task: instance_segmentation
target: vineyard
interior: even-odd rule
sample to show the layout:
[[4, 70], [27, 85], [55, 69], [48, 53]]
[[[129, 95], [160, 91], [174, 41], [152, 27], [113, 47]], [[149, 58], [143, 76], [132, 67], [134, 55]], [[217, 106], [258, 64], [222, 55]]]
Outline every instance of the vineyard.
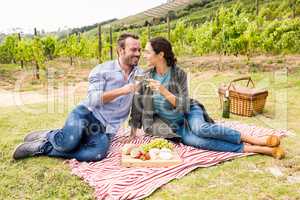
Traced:
[[[258, 13], [256, 1], [242, 0], [240, 1], [201, 1], [195, 2], [182, 9], [173, 12], [173, 16], [170, 25], [170, 32], [168, 35], [167, 26], [165, 22], [156, 25], [148, 26], [136, 25], [130, 28], [117, 25], [118, 20], [111, 23], [111, 33], [110, 35], [106, 24], [102, 29], [102, 36], [100, 40], [95, 30], [84, 33], [76, 33], [60, 38], [54, 35], [39, 35], [36, 30], [34, 36], [22, 38], [19, 34], [13, 34], [5, 37], [0, 45], [0, 63], [8, 64], [11, 63], [20, 63], [21, 67], [28, 66], [35, 66], [34, 73], [34, 77], [39, 79], [39, 69], [46, 70], [45, 63], [57, 58], [68, 58], [71, 66], [75, 59], [82, 59], [86, 60], [96, 58], [101, 62], [109, 59], [114, 56], [110, 54], [115, 45], [116, 38], [123, 32], [130, 31], [139, 35], [143, 46], [145, 45], [149, 37], [160, 36], [169, 37], [174, 46], [174, 50], [178, 56], [198, 56], [210, 54], [227, 55], [246, 55], [249, 59], [252, 55], [263, 54], [295, 54], [300, 53], [300, 19], [298, 16], [300, 12], [300, 1], [287, 0], [281, 1], [277, 0], [273, 1], [260, 1]], [[157, 13], [158, 8], [147, 11], [149, 17], [151, 13]]]
[[[139, 36], [143, 48], [149, 39], [158, 36], [163, 36], [171, 40], [180, 67], [187, 73], [189, 96], [203, 104], [211, 117], [217, 122], [239, 122], [252, 127], [255, 134], [254, 126], [290, 131], [289, 136], [281, 139], [281, 145], [286, 151], [286, 158], [279, 161], [268, 156], [256, 155], [226, 161], [217, 165], [195, 169], [183, 177], [172, 180], [153, 192], [146, 200], [168, 199], [173, 200], [207, 199], [234, 200], [248, 199], [271, 200], [300, 200], [300, 128], [299, 124], [300, 110], [300, 26], [300, 0], [175, 0], [122, 19], [111, 19], [97, 24], [45, 34], [42, 30], [33, 29], [31, 34], [17, 33], [6, 35], [0, 33], [0, 150], [0, 199], [81, 199], [86, 200], [95, 199], [95, 190], [82, 179], [71, 173], [69, 165], [61, 159], [42, 157], [17, 161], [11, 159], [16, 145], [23, 141], [25, 135], [34, 130], [47, 130], [62, 127], [68, 115], [87, 95], [89, 72], [98, 64], [116, 57], [116, 41], [119, 35], [125, 32], [132, 32]], [[218, 92], [218, 87], [242, 76], [251, 76], [257, 89], [267, 89], [269, 93], [263, 113], [252, 117], [247, 117], [231, 114], [229, 119], [222, 118], [222, 109]], [[169, 145], [161, 141], [142, 146], [146, 152], [153, 147]], [[139, 65], [144, 66], [145, 61], [142, 55]], [[128, 120], [121, 126], [128, 127]], [[143, 182], [146, 186], [152, 179]], [[133, 184], [130, 189], [138, 188]], [[123, 184], [116, 184], [118, 189]], [[208, 162], [214, 163], [214, 158]], [[114, 178], [117, 174], [107, 178]], [[94, 185], [98, 183], [95, 178]], [[186, 166], [197, 166], [188, 164]]]

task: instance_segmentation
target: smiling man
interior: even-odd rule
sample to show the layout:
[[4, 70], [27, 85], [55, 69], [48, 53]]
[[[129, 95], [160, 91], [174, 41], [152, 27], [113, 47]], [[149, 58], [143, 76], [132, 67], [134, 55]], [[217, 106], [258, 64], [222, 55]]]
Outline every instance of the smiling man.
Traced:
[[135, 86], [133, 82], [135, 74], [142, 74], [142, 70], [137, 66], [139, 61], [141, 48], [138, 36], [131, 34], [122, 34], [118, 40], [117, 49], [118, 59], [98, 65], [92, 70], [89, 76], [88, 97], [76, 107], [69, 115], [63, 128], [55, 130], [33, 132], [27, 135], [24, 139], [24, 143], [20, 144], [14, 152], [13, 157], [16, 160], [28, 157], [43, 155], [53, 157], [74, 158], [80, 161], [98, 161], [105, 158], [112, 138], [116, 133], [121, 124], [126, 120], [130, 111]]

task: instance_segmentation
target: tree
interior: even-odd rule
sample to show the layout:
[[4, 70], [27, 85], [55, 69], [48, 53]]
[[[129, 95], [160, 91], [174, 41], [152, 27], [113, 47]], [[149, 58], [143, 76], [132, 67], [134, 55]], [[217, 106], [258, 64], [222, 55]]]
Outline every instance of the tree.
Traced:
[[18, 43], [18, 39], [17, 35], [13, 34], [6, 37], [5, 38], [3, 43], [0, 47], [0, 59], [1, 63], [12, 63], [12, 62], [16, 63], [15, 57], [16, 53], [17, 43]]
[[55, 56], [56, 49], [57, 43], [57, 38], [52, 36], [46, 36], [46, 37], [42, 39], [43, 48], [45, 57], [46, 57], [50, 60], [52, 60]]
[[32, 44], [33, 60], [34, 60], [36, 64], [36, 68], [35, 71], [34, 76], [36, 79], [40, 79], [40, 75], [39, 72], [40, 67], [44, 67], [44, 65], [43, 65], [45, 61], [44, 51], [42, 41], [39, 37], [36, 36], [33, 40]]
[[80, 51], [79, 48], [78, 40], [77, 36], [73, 34], [74, 35], [69, 36], [64, 42], [64, 46], [62, 52], [63, 55], [69, 57], [70, 59], [70, 65], [73, 65], [73, 61], [76, 56], [77, 56], [79, 51]]
[[24, 39], [20, 41], [19, 41], [17, 46], [16, 53], [16, 59], [17, 61], [21, 61], [21, 60], [25, 62], [25, 63], [32, 62], [34, 60], [33, 57], [32, 40], [28, 39]]

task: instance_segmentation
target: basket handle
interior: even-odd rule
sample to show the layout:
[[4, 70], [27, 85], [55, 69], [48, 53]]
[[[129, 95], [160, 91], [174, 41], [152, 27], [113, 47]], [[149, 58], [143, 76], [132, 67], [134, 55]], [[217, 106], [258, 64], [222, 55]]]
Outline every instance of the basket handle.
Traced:
[[228, 86], [227, 89], [228, 91], [232, 86], [235, 91], [235, 89], [234, 84], [232, 83], [244, 80], [248, 80], [247, 85], [248, 88], [250, 81], [254, 89], [255, 86], [254, 83], [251, 78], [250, 76], [246, 76], [248, 77], [243, 77], [232, 80]]

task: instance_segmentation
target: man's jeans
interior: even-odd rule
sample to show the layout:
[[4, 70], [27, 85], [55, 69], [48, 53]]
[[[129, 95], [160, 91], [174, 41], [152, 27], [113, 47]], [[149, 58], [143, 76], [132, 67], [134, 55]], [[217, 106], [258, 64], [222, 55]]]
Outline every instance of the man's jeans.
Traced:
[[94, 116], [85, 106], [80, 105], [75, 108], [69, 115], [67, 119], [63, 128], [57, 130], [53, 130], [48, 133], [48, 142], [44, 145], [43, 150], [44, 154], [52, 157], [73, 158], [77, 159], [79, 161], [98, 161], [106, 157], [107, 152], [110, 144], [110, 137], [105, 132], [105, 128]]
[[205, 122], [202, 109], [197, 105], [191, 105], [191, 109], [186, 118], [188, 122], [189, 127], [182, 125], [177, 129], [177, 132], [181, 137], [184, 144], [192, 146], [203, 149], [216, 151], [233, 152], [243, 152], [244, 146], [241, 140], [241, 135], [238, 131], [225, 127], [215, 124]]

